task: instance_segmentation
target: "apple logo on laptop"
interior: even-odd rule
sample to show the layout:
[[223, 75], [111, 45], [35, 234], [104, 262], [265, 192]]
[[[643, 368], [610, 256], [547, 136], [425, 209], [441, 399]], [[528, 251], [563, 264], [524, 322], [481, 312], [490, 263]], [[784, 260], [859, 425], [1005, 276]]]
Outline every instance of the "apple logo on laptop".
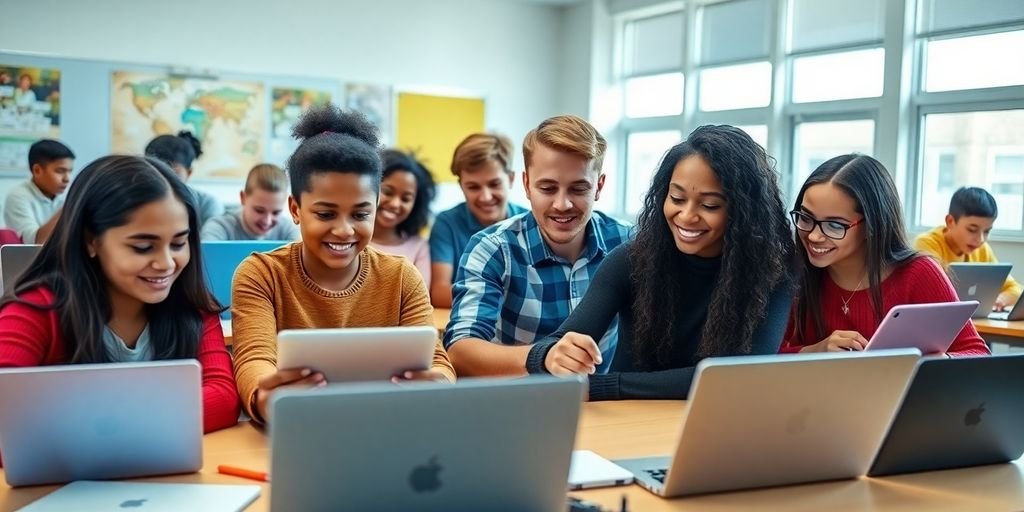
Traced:
[[439, 478], [439, 473], [443, 470], [442, 466], [437, 463], [437, 455], [430, 458], [427, 464], [416, 466], [410, 474], [409, 479], [410, 486], [416, 493], [431, 492], [438, 490], [442, 484]]
[[147, 499], [136, 499], [132, 500], [126, 500], [119, 504], [120, 508], [132, 508], [139, 507], [143, 506]]
[[968, 292], [968, 296], [975, 296], [977, 290], [977, 286], [976, 284], [970, 286], [967, 291]]
[[983, 401], [978, 407], [969, 409], [966, 413], [964, 417], [964, 425], [970, 427], [978, 425], [982, 419], [982, 415], [985, 410]]

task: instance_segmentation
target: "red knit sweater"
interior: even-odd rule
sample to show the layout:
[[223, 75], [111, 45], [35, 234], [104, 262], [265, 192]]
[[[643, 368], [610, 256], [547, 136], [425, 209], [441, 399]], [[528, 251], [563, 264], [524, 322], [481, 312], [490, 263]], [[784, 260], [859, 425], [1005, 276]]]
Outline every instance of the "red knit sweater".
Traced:
[[[883, 312], [887, 312], [896, 305], [958, 301], [957, 295], [949, 279], [938, 265], [929, 257], [917, 257], [893, 271], [881, 284]], [[821, 306], [827, 336], [837, 330], [847, 330], [859, 332], [865, 339], [871, 339], [880, 323], [876, 318], [872, 304], [870, 291], [866, 289], [852, 292], [841, 289], [832, 279], [828, 272], [822, 272]], [[992, 353], [975, 328], [973, 322], [968, 322], [954, 340], [947, 353], [951, 355], [986, 355]], [[798, 339], [795, 334], [796, 308], [792, 308], [789, 323], [780, 352], [787, 353], [797, 352], [805, 346], [817, 343], [821, 339], [806, 339], [814, 336], [813, 320], [806, 318], [804, 325], [805, 339]], [[849, 315], [842, 313], [842, 302], [848, 298]]]
[[[0, 310], [0, 367], [21, 367], [64, 364], [68, 361], [63, 352], [64, 346], [57, 311], [39, 309], [12, 301]], [[201, 337], [196, 358], [202, 367], [203, 419], [204, 432], [210, 432], [236, 424], [240, 409], [230, 357], [226, 349], [218, 315], [211, 314], [204, 317]], [[50, 290], [39, 288], [20, 295], [21, 299], [35, 304], [48, 305], [53, 303], [54, 297]]]

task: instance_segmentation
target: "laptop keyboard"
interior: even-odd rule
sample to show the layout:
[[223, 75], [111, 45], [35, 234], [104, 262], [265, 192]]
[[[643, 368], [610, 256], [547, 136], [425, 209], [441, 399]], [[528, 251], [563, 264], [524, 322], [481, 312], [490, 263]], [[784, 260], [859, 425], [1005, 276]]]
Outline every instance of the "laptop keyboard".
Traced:
[[645, 469], [644, 471], [651, 477], [659, 482], [664, 483], [667, 473], [668, 469]]

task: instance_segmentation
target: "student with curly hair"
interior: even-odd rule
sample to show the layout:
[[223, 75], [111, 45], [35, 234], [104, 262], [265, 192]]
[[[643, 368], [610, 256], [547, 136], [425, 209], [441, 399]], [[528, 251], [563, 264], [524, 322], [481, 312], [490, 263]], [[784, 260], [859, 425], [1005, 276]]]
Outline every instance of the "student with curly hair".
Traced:
[[383, 168], [380, 197], [371, 246], [387, 253], [407, 257], [419, 269], [429, 291], [431, 275], [431, 263], [428, 241], [419, 234], [427, 226], [430, 216], [430, 204], [435, 195], [435, 185], [429, 171], [412, 156], [390, 149], [382, 152]]
[[[271, 395], [282, 386], [325, 386], [325, 376], [308, 368], [277, 368], [277, 332], [286, 329], [355, 327], [433, 326], [432, 310], [424, 281], [414, 266], [404, 257], [389, 255], [368, 246], [374, 231], [382, 169], [376, 128], [357, 112], [345, 112], [330, 104], [307, 111], [294, 128], [294, 135], [302, 141], [288, 161], [290, 181], [289, 213], [299, 227], [302, 240], [267, 253], [252, 253], [237, 269], [232, 288], [234, 364], [239, 393], [248, 414], [257, 422], [266, 422]], [[395, 380], [455, 380], [455, 374], [447, 355], [438, 340], [431, 370], [401, 372]]]
[[[193, 162], [203, 154], [200, 140], [190, 132], [181, 130], [177, 135], [160, 135], [149, 142], [145, 149], [145, 155], [159, 159], [171, 167], [183, 182], [187, 182], [193, 173], [192, 166]], [[204, 226], [206, 222], [224, 213], [224, 206], [217, 198], [207, 192], [188, 186], [195, 196], [200, 229]]]
[[[702, 126], [667, 152], [655, 174], [639, 217], [636, 238], [613, 251], [598, 271], [581, 303], [548, 341], [533, 345], [526, 363], [530, 373], [589, 374], [589, 399], [594, 400], [645, 398], [687, 398], [695, 365], [704, 357], [776, 353], [781, 343], [792, 296], [791, 274], [794, 248], [777, 183], [778, 179], [763, 149], [740, 129], [729, 126]], [[620, 338], [607, 374], [594, 373], [603, 360], [594, 339], [599, 339], [618, 315]]]

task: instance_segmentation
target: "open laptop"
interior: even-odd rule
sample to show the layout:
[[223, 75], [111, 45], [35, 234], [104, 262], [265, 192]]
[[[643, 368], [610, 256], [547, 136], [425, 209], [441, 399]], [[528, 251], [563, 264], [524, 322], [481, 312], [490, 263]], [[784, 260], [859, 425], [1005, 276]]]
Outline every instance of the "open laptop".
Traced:
[[990, 319], [1006, 321], [1019, 321], [1024, 320], [1024, 300], [1017, 300], [1013, 306], [1009, 311], [997, 311], [991, 312], [988, 316]]
[[951, 263], [948, 267], [948, 272], [960, 301], [976, 300], [980, 303], [972, 318], [984, 318], [988, 317], [1011, 269], [1013, 264], [1003, 263]]
[[271, 402], [271, 510], [440, 510], [545, 511], [564, 510], [570, 462], [585, 383], [579, 377], [565, 379], [546, 376], [517, 379], [465, 379], [456, 384], [437, 383], [332, 385], [322, 389], [278, 391]]
[[875, 476], [1008, 462], [1020, 458], [1024, 451], [1024, 354], [1007, 354], [995, 356], [921, 360], [908, 392], [868, 475]]
[[906, 389], [920, 354], [916, 349], [900, 349], [888, 351], [731, 357], [706, 359], [698, 363], [689, 396], [689, 407], [674, 455], [613, 461], [634, 474], [636, 483], [658, 495], [668, 497], [857, 477], [866, 474]]
[[201, 249], [203, 257], [204, 269], [208, 287], [219, 303], [228, 308], [220, 315], [225, 319], [230, 318], [231, 293], [233, 278], [237, 268], [242, 261], [254, 252], [266, 252], [274, 250], [290, 242], [288, 241], [277, 241], [258, 240], [254, 241], [201, 241]]
[[328, 382], [336, 383], [343, 382], [387, 380], [408, 370], [426, 370], [431, 367], [434, 351], [437, 344], [437, 330], [432, 326], [408, 326], [404, 327], [306, 329], [284, 330], [278, 333], [277, 354], [278, 367], [284, 369], [307, 367], [324, 374]]
[[29, 266], [40, 250], [41, 246], [32, 244], [28, 245], [9, 244], [0, 246], [0, 292], [12, 289], [17, 279]]
[[125, 482], [116, 481], [75, 481], [31, 503], [18, 512], [57, 512], [78, 511], [101, 512], [123, 512], [127, 510], [138, 510], [148, 512], [240, 512], [257, 499], [260, 493], [260, 485], [237, 485]]
[[913, 304], [899, 305], [891, 308], [865, 347], [865, 350], [872, 350], [896, 348], [917, 348], [924, 354], [945, 353], [977, 309], [979, 303], [975, 301]]
[[101, 480], [198, 471], [202, 465], [202, 432], [201, 369], [196, 360], [136, 363], [89, 364], [0, 369], [0, 446], [6, 479], [11, 486], [63, 483], [75, 480]]

